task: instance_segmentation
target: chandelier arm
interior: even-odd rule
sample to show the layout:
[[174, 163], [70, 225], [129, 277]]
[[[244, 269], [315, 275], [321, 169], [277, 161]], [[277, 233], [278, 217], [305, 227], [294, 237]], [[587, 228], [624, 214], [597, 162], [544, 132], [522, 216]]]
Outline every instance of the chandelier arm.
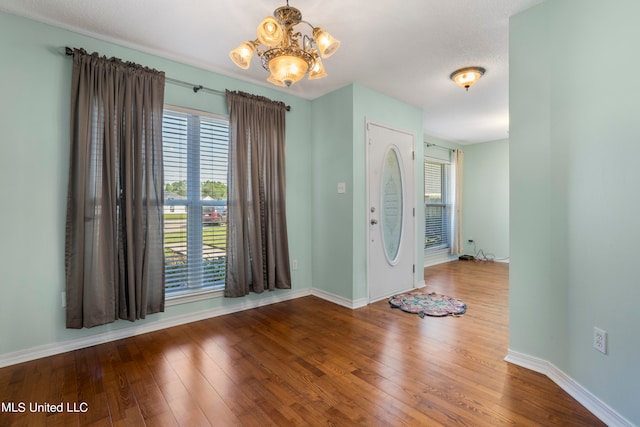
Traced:
[[312, 24], [307, 21], [303, 20], [301, 20], [300, 23], [302, 23], [307, 24], [313, 31], [316, 27], [312, 25]]
[[309, 51], [312, 47], [312, 38], [311, 38], [305, 34], [304, 36], [303, 34], [302, 45], [302, 49], [306, 51]]
[[[259, 57], [263, 68], [271, 73], [267, 81], [280, 86], [289, 86], [302, 78], [305, 74], [309, 74], [309, 79], [318, 79], [326, 76], [320, 57], [327, 57], [332, 55], [341, 43], [324, 30], [302, 19], [302, 14], [299, 9], [289, 6], [289, 0], [286, 0], [286, 5], [276, 9], [273, 14], [276, 22], [272, 22], [273, 18], [266, 17], [258, 28], [258, 39], [245, 42], [230, 53], [231, 59], [241, 68], [248, 69], [250, 58], [246, 57], [249, 51]], [[311, 35], [298, 31], [294, 27], [301, 23], [308, 25], [311, 30]], [[282, 31], [282, 36], [277, 37], [272, 34]]]

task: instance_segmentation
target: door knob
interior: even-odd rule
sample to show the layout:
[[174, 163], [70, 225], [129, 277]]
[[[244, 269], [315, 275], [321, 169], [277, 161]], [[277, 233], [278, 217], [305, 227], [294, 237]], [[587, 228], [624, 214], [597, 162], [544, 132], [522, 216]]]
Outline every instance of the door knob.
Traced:
[[378, 223], [379, 222], [375, 219], [371, 219], [370, 223], [372, 224], [370, 225], [374, 225]]

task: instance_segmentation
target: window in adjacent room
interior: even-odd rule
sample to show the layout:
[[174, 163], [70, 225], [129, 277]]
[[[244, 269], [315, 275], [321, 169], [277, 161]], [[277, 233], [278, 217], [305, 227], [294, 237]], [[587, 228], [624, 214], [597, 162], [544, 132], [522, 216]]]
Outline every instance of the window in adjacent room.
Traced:
[[164, 196], [164, 224], [165, 288], [167, 295], [176, 295], [185, 291], [224, 288], [227, 239], [227, 181], [229, 138], [228, 118], [203, 112], [170, 106], [165, 106], [163, 118]]
[[424, 196], [425, 216], [425, 238], [424, 245], [425, 253], [432, 253], [438, 251], [444, 251], [450, 249], [451, 218], [452, 206], [452, 202], [450, 186], [451, 178], [451, 168], [450, 164], [430, 159], [425, 159], [424, 164], [424, 184], [425, 192]]

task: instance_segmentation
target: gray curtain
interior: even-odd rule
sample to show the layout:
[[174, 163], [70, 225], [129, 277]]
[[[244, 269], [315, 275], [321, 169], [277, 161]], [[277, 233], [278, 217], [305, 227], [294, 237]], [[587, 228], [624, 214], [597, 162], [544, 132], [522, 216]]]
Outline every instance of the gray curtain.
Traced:
[[164, 311], [163, 196], [162, 145], [162, 119], [164, 96], [164, 73], [112, 58], [100, 57], [95, 53], [90, 55], [81, 49], [74, 49], [71, 96], [71, 144], [66, 229], [65, 265], [66, 269], [67, 328], [91, 327], [121, 319], [133, 321], [152, 313]]
[[260, 293], [266, 290], [291, 289], [291, 282], [286, 218], [285, 173], [285, 121], [286, 107], [283, 103], [244, 93], [227, 91], [227, 102], [229, 110], [230, 140], [229, 153], [227, 255], [225, 290], [225, 297], [237, 297], [246, 295], [250, 292]]

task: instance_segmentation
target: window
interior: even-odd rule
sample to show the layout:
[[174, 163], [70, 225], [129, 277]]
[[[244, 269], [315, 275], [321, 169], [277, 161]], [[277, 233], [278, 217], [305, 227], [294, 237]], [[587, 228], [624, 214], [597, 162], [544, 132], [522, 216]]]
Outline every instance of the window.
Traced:
[[227, 226], [227, 180], [229, 137], [228, 119], [211, 114], [169, 106], [165, 106], [163, 117], [164, 197], [164, 222], [165, 290], [166, 294], [195, 289], [220, 289], [224, 287], [226, 258]]
[[424, 164], [424, 183], [425, 193], [424, 197], [425, 207], [425, 241], [424, 246], [425, 252], [444, 250], [450, 248], [451, 195], [449, 183], [451, 179], [451, 168], [449, 164], [431, 160], [425, 159]]

